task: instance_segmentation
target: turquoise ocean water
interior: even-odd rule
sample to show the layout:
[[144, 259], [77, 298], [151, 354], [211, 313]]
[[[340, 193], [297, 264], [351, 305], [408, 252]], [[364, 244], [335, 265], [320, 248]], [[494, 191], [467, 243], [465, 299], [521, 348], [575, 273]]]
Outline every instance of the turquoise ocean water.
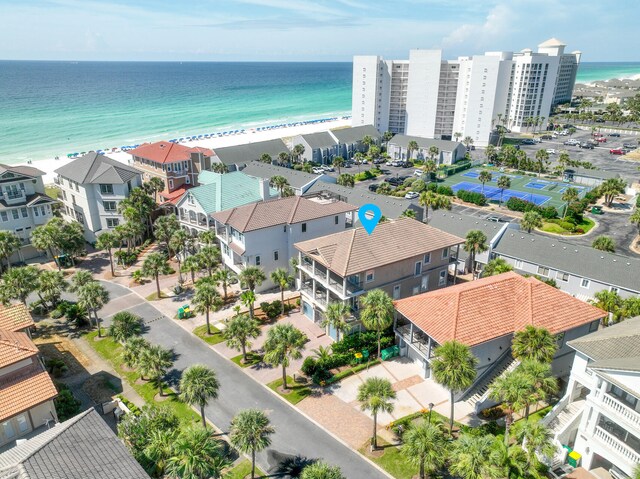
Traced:
[[[71, 153], [177, 137], [310, 119], [350, 115], [352, 63], [202, 63], [118, 62], [56, 62], [0, 61], [0, 163], [17, 163], [65, 155]], [[619, 77], [630, 77], [640, 74], [640, 63], [583, 63], [578, 74], [578, 82]]]

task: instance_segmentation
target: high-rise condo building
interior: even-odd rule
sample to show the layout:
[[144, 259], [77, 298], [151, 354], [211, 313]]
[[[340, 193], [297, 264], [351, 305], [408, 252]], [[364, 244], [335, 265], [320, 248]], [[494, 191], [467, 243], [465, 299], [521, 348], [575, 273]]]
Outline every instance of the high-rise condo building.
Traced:
[[519, 52], [493, 52], [445, 61], [440, 50], [410, 50], [409, 60], [386, 60], [378, 56], [355, 56], [353, 64], [352, 126], [374, 125], [378, 130], [417, 136], [449, 140], [460, 134], [460, 138], [471, 137], [475, 145], [486, 146], [495, 127], [500, 124], [514, 131], [525, 131], [537, 123], [541, 126], [549, 116], [553, 105], [571, 100], [581, 52], [563, 53], [566, 45], [556, 39], [551, 39], [539, 45], [537, 53], [528, 48]]

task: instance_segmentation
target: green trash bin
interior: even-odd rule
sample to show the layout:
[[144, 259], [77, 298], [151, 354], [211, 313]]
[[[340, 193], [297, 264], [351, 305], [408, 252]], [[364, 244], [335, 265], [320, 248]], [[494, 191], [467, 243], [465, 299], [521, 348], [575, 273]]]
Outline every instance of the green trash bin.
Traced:
[[400, 349], [398, 345], [396, 345], [392, 346], [394, 357], [400, 355]]
[[383, 360], [387, 360], [392, 358], [398, 355], [399, 353], [399, 348], [396, 346], [391, 346], [381, 351], [381, 359]]

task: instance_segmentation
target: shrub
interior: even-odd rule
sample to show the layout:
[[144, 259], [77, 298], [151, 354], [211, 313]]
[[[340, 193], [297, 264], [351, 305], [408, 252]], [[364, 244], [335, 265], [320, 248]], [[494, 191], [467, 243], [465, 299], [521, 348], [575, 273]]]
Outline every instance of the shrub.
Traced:
[[436, 183], [431, 182], [426, 185], [426, 190], [429, 191], [436, 192], [438, 187]]
[[62, 360], [54, 358], [45, 360], [45, 366], [50, 374], [55, 378], [63, 377], [64, 373], [68, 371], [68, 367], [66, 365]]
[[454, 196], [454, 193], [451, 187], [444, 185], [440, 185], [439, 187], [438, 185], [436, 192], [443, 195], [450, 196]]
[[367, 170], [362, 172], [358, 173], [354, 176], [356, 182], [357, 181], [362, 181], [376, 178], [376, 174], [371, 170]]
[[42, 315], [46, 314], [47, 310], [47, 309], [42, 300], [38, 300], [29, 304], [29, 307], [32, 313], [36, 315]]
[[520, 199], [521, 198], [511, 197], [505, 204], [507, 208], [513, 211], [525, 212], [534, 211], [538, 212], [544, 219], [551, 219], [557, 217], [557, 211], [554, 207], [550, 206], [544, 207], [537, 206], [535, 203]]
[[332, 374], [327, 370], [322, 368], [316, 370], [312, 377], [312, 381], [316, 384], [321, 385], [331, 378]]
[[299, 164], [294, 164], [293, 168], [294, 170], [301, 171], [303, 169], [303, 165]]
[[496, 420], [504, 416], [505, 413], [501, 405], [492, 407], [481, 410], [479, 415], [484, 419], [492, 420]]
[[304, 374], [309, 377], [312, 377], [315, 373], [317, 369], [317, 363], [316, 359], [310, 356], [308, 356], [303, 362], [301, 369]]
[[478, 206], [486, 206], [487, 202], [486, 196], [480, 193], [467, 191], [463, 190], [459, 190], [457, 193], [457, 197], [462, 200], [466, 202], [472, 203]]
[[417, 178], [411, 177], [404, 180], [403, 185], [405, 187], [411, 187], [417, 180]]
[[[339, 341], [335, 342], [332, 346], [333, 355], [348, 353], [353, 357], [352, 354], [358, 351], [367, 350], [371, 353], [377, 352], [377, 333], [374, 331], [369, 331], [362, 333], [355, 333], [344, 337]], [[388, 331], [384, 332], [381, 338], [381, 347], [385, 348], [393, 344], [394, 338], [391, 328]]]
[[61, 384], [57, 385], [59, 392], [58, 396], [55, 398], [54, 403], [59, 421], [63, 422], [64, 421], [79, 414], [80, 410], [81, 402], [74, 397], [72, 393], [68, 388], [68, 386]]
[[77, 304], [72, 304], [68, 306], [65, 312], [65, 316], [67, 321], [74, 324], [77, 328], [83, 327], [89, 324], [88, 315], [87, 311], [82, 307]]
[[420, 193], [426, 189], [426, 185], [424, 181], [420, 179], [416, 179], [412, 184], [411, 187], [412, 191], [419, 193]]

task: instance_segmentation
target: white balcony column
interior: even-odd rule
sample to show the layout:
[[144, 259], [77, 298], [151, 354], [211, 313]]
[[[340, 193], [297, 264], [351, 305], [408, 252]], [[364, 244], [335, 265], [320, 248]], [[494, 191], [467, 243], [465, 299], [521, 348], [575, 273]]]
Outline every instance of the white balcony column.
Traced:
[[315, 278], [312, 278], [312, 290], [313, 296], [312, 294], [314, 301], [316, 298], [316, 282]]
[[432, 346], [432, 340], [431, 336], [428, 336], [428, 347], [427, 358], [429, 359], [431, 358]]
[[326, 304], [328, 305], [330, 301], [330, 295], [328, 287], [326, 290]]
[[312, 262], [312, 273], [315, 278], [316, 275], [316, 262], [314, 259]]
[[343, 279], [343, 283], [342, 288], [343, 296], [346, 296], [347, 294], [347, 279], [345, 276]]
[[412, 323], [410, 323], [410, 344], [413, 344], [413, 338], [414, 328], [414, 324]]
[[330, 284], [330, 271], [327, 267], [326, 272], [326, 281], [329, 286]]

